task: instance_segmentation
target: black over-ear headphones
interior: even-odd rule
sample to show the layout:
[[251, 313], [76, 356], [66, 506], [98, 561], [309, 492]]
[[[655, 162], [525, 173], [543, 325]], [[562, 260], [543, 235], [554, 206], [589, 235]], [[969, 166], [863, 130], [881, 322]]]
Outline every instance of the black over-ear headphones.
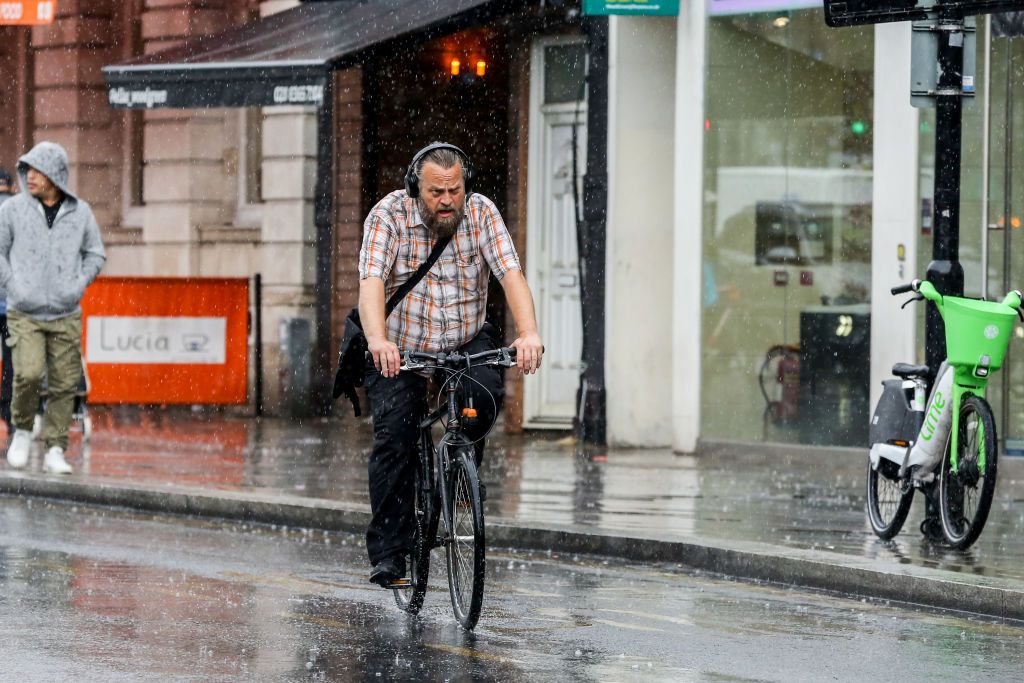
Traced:
[[471, 193], [473, 174], [473, 170], [467, 154], [457, 146], [448, 143], [436, 142], [425, 147], [416, 153], [409, 166], [404, 179], [406, 190], [410, 198], [419, 198], [420, 192], [419, 179], [417, 175], [417, 168], [423, 157], [435, 150], [442, 149], [449, 149], [458, 154], [462, 163], [463, 176], [465, 193], [467, 197]]

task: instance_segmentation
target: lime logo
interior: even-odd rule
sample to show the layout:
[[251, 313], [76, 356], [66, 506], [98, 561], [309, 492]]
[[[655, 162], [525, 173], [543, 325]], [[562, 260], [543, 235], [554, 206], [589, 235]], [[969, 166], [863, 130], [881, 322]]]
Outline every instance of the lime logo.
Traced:
[[996, 339], [999, 334], [999, 328], [995, 325], [988, 325], [984, 330], [984, 335], [987, 339], [992, 340]]
[[853, 332], [854, 326], [853, 317], [849, 315], [840, 315], [838, 318], [838, 325], [835, 332], [836, 336], [841, 337], [848, 337]]

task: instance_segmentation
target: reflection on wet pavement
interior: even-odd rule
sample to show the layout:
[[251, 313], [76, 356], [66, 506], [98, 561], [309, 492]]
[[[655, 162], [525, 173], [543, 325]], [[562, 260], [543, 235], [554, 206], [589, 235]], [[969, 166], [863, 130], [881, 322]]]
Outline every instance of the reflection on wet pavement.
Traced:
[[366, 583], [362, 541], [353, 535], [143, 515], [7, 497], [0, 500], [0, 638], [4, 644], [3, 676], [7, 680], [139, 681], [588, 680], [671, 681], [698, 680], [885, 680], [896, 670], [904, 680], [1013, 679], [1024, 665], [1021, 625], [933, 612], [911, 611], [883, 604], [686, 575], [668, 566], [627, 566], [596, 558], [540, 553], [491, 553], [483, 617], [475, 633], [465, 633], [454, 624], [443, 575], [434, 573], [423, 614], [413, 619], [395, 608], [390, 594]]
[[[1024, 458], [1005, 458], [1001, 461], [997, 497], [984, 535], [968, 552], [953, 552], [924, 542], [918, 530], [924, 503], [919, 496], [902, 534], [888, 543], [873, 536], [864, 516], [866, 454], [797, 448], [783, 450], [752, 445], [708, 448], [699, 455], [677, 455], [665, 450], [615, 450], [583, 455], [561, 433], [512, 436], [495, 432], [490, 438], [483, 476], [488, 486], [488, 513], [491, 517], [550, 525], [574, 525], [664, 536], [763, 542], [797, 548], [825, 550], [867, 558], [1024, 580], [1024, 472]], [[155, 410], [97, 407], [93, 408], [94, 436], [84, 453], [76, 436], [68, 460], [84, 475], [157, 487], [169, 484], [230, 490], [253, 489], [366, 505], [366, 462], [372, 438], [369, 420], [346, 416], [300, 423], [273, 419], [261, 420], [177, 409]]]

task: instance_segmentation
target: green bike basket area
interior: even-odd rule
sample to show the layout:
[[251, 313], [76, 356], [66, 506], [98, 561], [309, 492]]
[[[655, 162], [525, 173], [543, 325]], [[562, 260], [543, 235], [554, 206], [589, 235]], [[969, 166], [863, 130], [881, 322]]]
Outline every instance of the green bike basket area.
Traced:
[[953, 365], [972, 369], [978, 365], [983, 356], [989, 356], [988, 368], [993, 372], [1002, 366], [1017, 315], [1015, 311], [1001, 303], [947, 296], [943, 298], [943, 317], [945, 325], [948, 362]]

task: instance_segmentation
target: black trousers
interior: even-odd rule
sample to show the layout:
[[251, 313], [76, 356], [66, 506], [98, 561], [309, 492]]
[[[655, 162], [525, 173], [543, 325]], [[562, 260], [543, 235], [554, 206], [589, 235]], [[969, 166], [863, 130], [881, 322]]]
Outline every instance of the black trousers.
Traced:
[[[384, 378], [371, 364], [366, 371], [365, 386], [371, 406], [374, 431], [374, 447], [368, 463], [369, 488], [372, 516], [367, 533], [367, 551], [372, 564], [392, 554], [411, 551], [412, 547], [413, 522], [414, 481], [418, 441], [418, 423], [426, 413], [428, 379], [414, 372], [403, 372], [393, 378]], [[480, 366], [470, 370], [469, 375], [474, 381], [464, 377], [461, 383], [463, 401], [471, 397], [478, 414], [477, 424], [466, 428], [467, 437], [476, 442], [478, 464], [483, 452], [483, 437], [493, 424], [503, 404], [504, 394], [503, 380], [498, 368]], [[487, 331], [483, 331], [460, 348], [459, 352], [478, 353], [498, 347]]]

